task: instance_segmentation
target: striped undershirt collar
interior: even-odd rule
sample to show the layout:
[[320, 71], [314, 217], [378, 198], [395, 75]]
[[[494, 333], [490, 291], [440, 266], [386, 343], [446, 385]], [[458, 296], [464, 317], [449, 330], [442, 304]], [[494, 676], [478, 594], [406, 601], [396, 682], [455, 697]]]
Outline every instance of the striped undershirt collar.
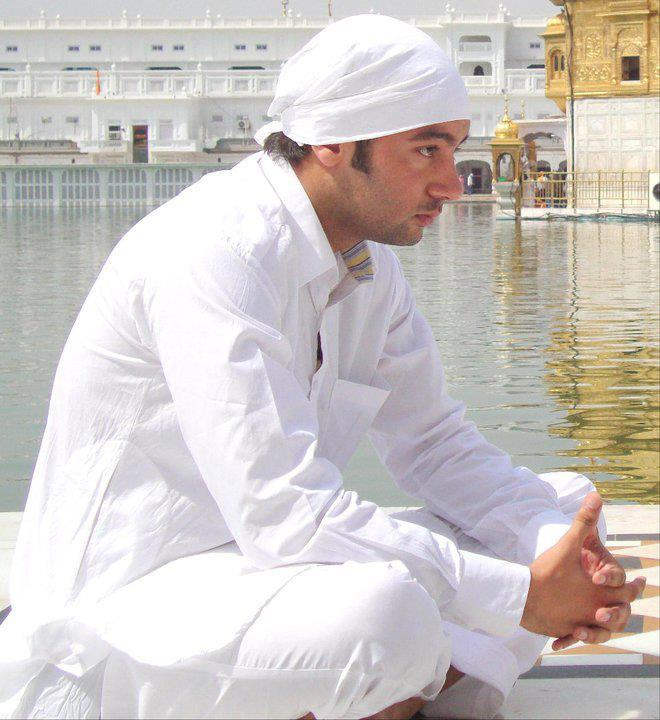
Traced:
[[347, 268], [358, 283], [367, 282], [372, 281], [374, 274], [373, 263], [366, 240], [360, 242], [347, 251], [341, 253]]

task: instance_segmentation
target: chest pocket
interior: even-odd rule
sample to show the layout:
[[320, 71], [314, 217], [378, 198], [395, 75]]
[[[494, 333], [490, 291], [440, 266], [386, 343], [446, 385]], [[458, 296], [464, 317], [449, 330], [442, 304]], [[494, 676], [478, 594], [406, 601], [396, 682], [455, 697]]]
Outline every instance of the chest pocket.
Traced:
[[345, 466], [357, 447], [361, 439], [370, 426], [389, 394], [389, 390], [341, 379], [337, 379], [333, 386], [320, 445], [320, 454], [329, 459], [341, 469]]

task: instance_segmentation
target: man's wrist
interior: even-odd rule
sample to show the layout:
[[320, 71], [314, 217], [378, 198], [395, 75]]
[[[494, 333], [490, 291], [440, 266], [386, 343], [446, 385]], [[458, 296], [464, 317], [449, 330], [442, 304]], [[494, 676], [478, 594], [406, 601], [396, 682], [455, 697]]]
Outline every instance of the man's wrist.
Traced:
[[530, 572], [527, 566], [468, 552], [461, 551], [462, 570], [460, 583], [453, 601], [448, 609], [449, 613], [465, 626], [471, 628], [476, 628], [497, 636], [506, 636], [512, 634], [519, 626], [528, 594], [530, 579]]

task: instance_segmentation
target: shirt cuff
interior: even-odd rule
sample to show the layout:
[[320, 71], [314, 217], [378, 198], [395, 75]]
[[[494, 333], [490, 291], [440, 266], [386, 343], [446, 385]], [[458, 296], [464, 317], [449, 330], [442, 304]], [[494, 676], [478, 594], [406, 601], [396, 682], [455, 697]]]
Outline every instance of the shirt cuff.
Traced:
[[523, 529], [519, 536], [518, 545], [518, 556], [520, 561], [524, 563], [530, 563], [540, 555], [558, 542], [571, 526], [571, 519], [558, 510], [547, 510], [533, 517]]
[[496, 636], [508, 636], [519, 628], [528, 593], [531, 576], [527, 566], [464, 551], [461, 551], [462, 571], [460, 583], [455, 596], [448, 608], [448, 614], [469, 629], [479, 629]]

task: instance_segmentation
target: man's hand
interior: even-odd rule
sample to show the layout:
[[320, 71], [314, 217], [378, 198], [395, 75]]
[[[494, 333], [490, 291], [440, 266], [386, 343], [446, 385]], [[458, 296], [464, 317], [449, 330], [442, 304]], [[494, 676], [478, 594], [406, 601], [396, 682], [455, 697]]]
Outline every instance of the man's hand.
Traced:
[[598, 536], [596, 527], [603, 500], [594, 492], [587, 495], [568, 532], [557, 544], [541, 555], [530, 565], [531, 583], [520, 626], [530, 631], [559, 638], [553, 644], [553, 650], [562, 649], [580, 640], [590, 643], [600, 643], [609, 639], [613, 631], [620, 631], [626, 626], [631, 612], [630, 604], [642, 591], [645, 585], [643, 577], [626, 584], [624, 570], [603, 546]]

